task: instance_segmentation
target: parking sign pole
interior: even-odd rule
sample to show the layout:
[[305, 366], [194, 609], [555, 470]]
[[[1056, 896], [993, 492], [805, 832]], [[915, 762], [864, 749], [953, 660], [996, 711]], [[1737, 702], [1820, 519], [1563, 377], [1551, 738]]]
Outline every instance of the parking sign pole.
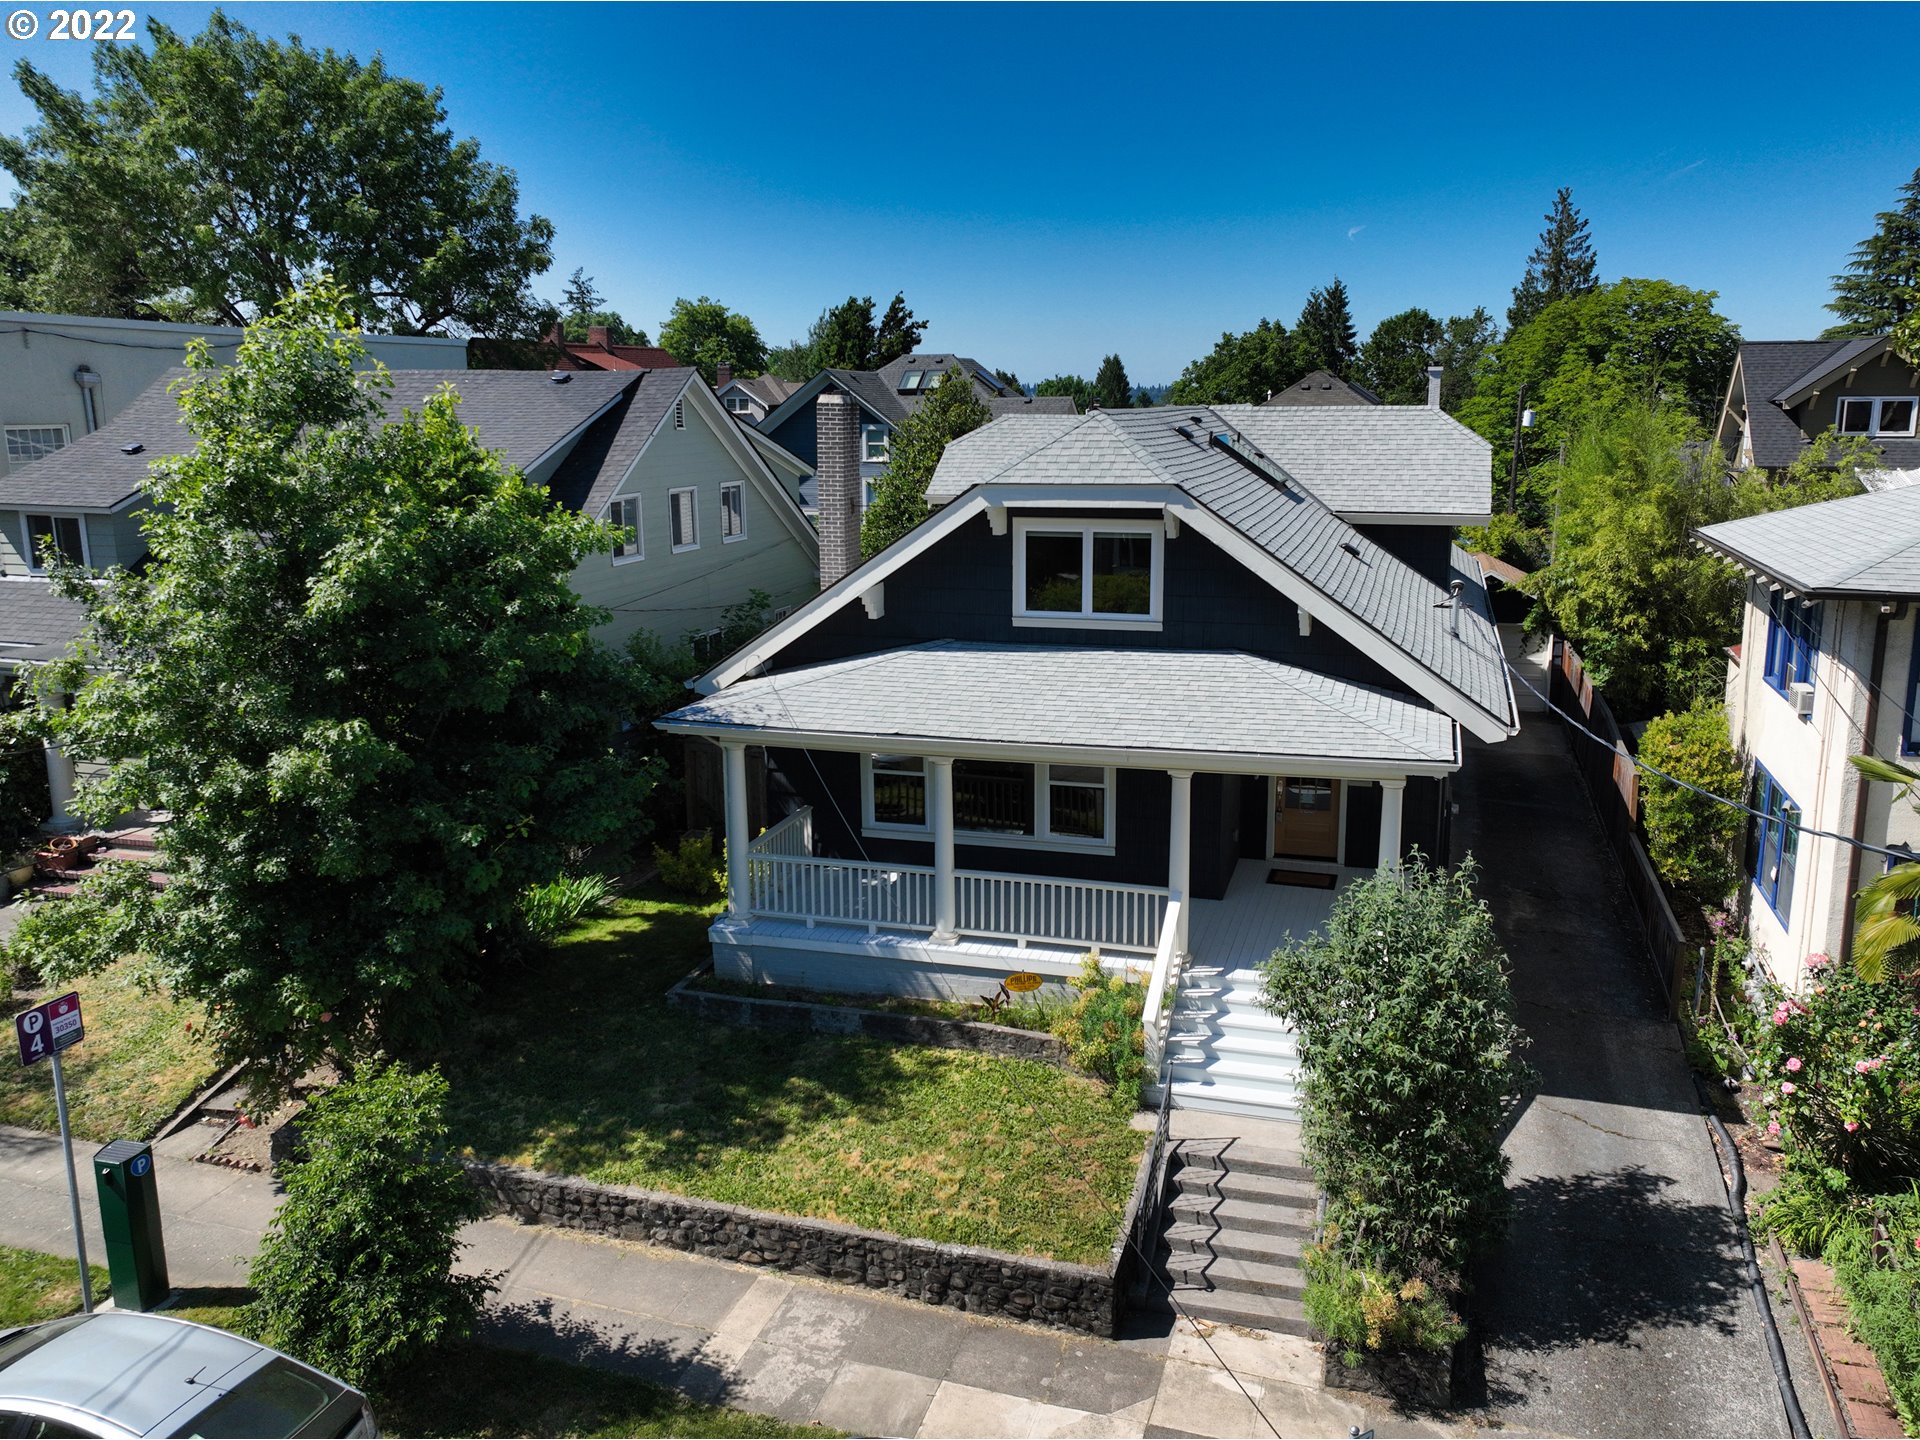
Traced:
[[92, 1313], [92, 1302], [90, 1277], [65, 1093], [63, 1073], [60, 1056], [57, 1050], [51, 1056], [57, 1114], [65, 1160], [71, 1215], [79, 1267], [80, 1290], [83, 1313]]

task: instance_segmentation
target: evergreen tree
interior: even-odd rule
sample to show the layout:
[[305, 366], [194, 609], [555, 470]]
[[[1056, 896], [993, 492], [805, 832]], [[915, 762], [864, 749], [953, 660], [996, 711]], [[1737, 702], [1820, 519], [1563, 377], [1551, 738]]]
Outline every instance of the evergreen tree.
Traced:
[[1292, 338], [1301, 375], [1320, 368], [1345, 379], [1354, 365], [1358, 354], [1358, 342], [1345, 285], [1337, 276], [1329, 286], [1311, 291], [1295, 326]]
[[996, 379], [1011, 392], [1022, 394], [1026, 393], [1024, 387], [1014, 372], [997, 368], [994, 373]]
[[971, 379], [956, 365], [893, 434], [889, 468], [874, 481], [874, 493], [861, 524], [861, 551], [863, 560], [880, 552], [922, 523], [930, 513], [926, 497], [927, 487], [949, 442], [989, 422], [992, 414]]
[[874, 330], [869, 365], [863, 368], [876, 369], [914, 351], [930, 322], [915, 319], [913, 312], [905, 305], [903, 292], [897, 292]]
[[619, 313], [603, 308], [605, 301], [591, 277], [586, 274], [583, 267], [577, 267], [564, 286], [562, 299], [564, 339], [572, 343], [587, 343], [592, 327], [606, 327], [610, 345], [649, 345], [645, 331], [629, 325]]
[[583, 314], [599, 310], [604, 303], [604, 298], [597, 288], [592, 277], [585, 274], [584, 267], [576, 267], [563, 288], [563, 307], [567, 315]]
[[1151, 392], [1144, 387], [1138, 387], [1135, 392], [1133, 400], [1133, 408], [1151, 408], [1156, 404]]
[[1553, 301], [1597, 289], [1596, 257], [1587, 233], [1588, 223], [1570, 201], [1571, 187], [1560, 187], [1551, 210], [1545, 217], [1547, 225], [1529, 259], [1520, 285], [1516, 287], [1508, 313], [1509, 331], [1524, 325]]
[[1092, 386], [1092, 403], [1104, 409], [1129, 408], [1132, 402], [1133, 388], [1128, 378], [1121, 358], [1116, 354], [1111, 354], [1102, 361]]
[[1826, 330], [1826, 337], [1879, 334], [1890, 330], [1903, 319], [1920, 310], [1920, 168], [1901, 189], [1901, 199], [1896, 208], [1877, 215], [1878, 229], [1857, 247], [1845, 273], [1833, 277], [1834, 297], [1826, 307], [1841, 318], [1841, 323]]

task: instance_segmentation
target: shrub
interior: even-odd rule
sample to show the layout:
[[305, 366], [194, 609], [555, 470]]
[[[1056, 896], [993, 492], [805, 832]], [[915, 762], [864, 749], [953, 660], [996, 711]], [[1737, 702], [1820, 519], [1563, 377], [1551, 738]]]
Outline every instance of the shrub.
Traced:
[[302, 1115], [302, 1156], [286, 1176], [286, 1196], [252, 1265], [251, 1282], [259, 1294], [245, 1314], [248, 1332], [362, 1388], [383, 1378], [443, 1340], [468, 1334], [485, 1296], [497, 1287], [492, 1276], [457, 1276], [452, 1270], [462, 1225], [485, 1214], [485, 1201], [446, 1152], [446, 1082], [437, 1071], [412, 1072], [397, 1064], [375, 1062], [351, 1081], [316, 1099]]
[[1335, 1229], [1329, 1227], [1326, 1243], [1306, 1247], [1302, 1256], [1307, 1279], [1302, 1302], [1310, 1323], [1333, 1344], [1343, 1346], [1347, 1365], [1357, 1364], [1361, 1350], [1446, 1350], [1465, 1335], [1465, 1325], [1428, 1282], [1419, 1278], [1405, 1279], [1373, 1269], [1348, 1265], [1334, 1250]]
[[1126, 974], [1107, 975], [1095, 952], [1083, 958], [1081, 972], [1069, 982], [1076, 993], [1072, 1003], [1054, 1017], [1054, 1033], [1067, 1044], [1073, 1065], [1107, 1082], [1121, 1096], [1135, 1104], [1146, 1076], [1142, 1027], [1146, 987]]
[[531, 887], [522, 897], [521, 916], [532, 939], [541, 944], [551, 943], [579, 920], [603, 909], [611, 889], [609, 879], [603, 874], [592, 873], [579, 876], [564, 876], [547, 884]]
[[1304, 1075], [1303, 1144], [1327, 1195], [1332, 1250], [1349, 1266], [1440, 1282], [1449, 1281], [1481, 1247], [1497, 1236], [1504, 1220], [1506, 1161], [1499, 1144], [1507, 1110], [1527, 1078], [1503, 954], [1486, 907], [1474, 894], [1471, 859], [1449, 873], [1431, 867], [1417, 854], [1405, 865], [1355, 882], [1337, 897], [1326, 931], [1286, 945], [1265, 966], [1267, 1003], [1296, 1028]]
[[[1734, 882], [1733, 856], [1743, 820], [1738, 812], [1642, 769], [1640, 796], [1650, 858], [1663, 879], [1711, 902], [1724, 897]], [[1719, 796], [1736, 797], [1742, 792], [1740, 762], [1731, 742], [1724, 706], [1703, 698], [1684, 711], [1670, 712], [1650, 722], [1639, 745], [1638, 760]]]
[[1808, 982], [1805, 997], [1771, 990], [1772, 1012], [1760, 1026], [1753, 1050], [1755, 1076], [1762, 1092], [1769, 1132], [1783, 1137], [1791, 1163], [1832, 1169], [1863, 1194], [1889, 1191], [1920, 1171], [1920, 983], [1908, 976], [1868, 982], [1851, 966], [1835, 965], [1824, 954], [1807, 959]]
[[683, 837], [673, 850], [657, 845], [652, 850], [662, 883], [670, 889], [698, 900], [716, 900], [725, 890], [724, 860], [716, 860], [712, 836], [705, 832], [694, 832]]
[[1826, 1245], [1825, 1256], [1848, 1299], [1852, 1329], [1876, 1354], [1907, 1434], [1920, 1434], [1920, 1188], [1917, 1184], [1906, 1193], [1878, 1196], [1864, 1203], [1858, 1215]]

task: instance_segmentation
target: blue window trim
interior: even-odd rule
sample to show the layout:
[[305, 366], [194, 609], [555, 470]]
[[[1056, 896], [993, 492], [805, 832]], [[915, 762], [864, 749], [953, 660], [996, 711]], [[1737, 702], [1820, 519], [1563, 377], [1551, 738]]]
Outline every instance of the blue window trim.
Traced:
[[1767, 606], [1769, 621], [1764, 660], [1764, 675], [1768, 685], [1784, 696], [1792, 683], [1812, 683], [1818, 654], [1821, 625], [1821, 606], [1799, 603], [1787, 597], [1783, 591], [1773, 589], [1769, 592]]
[[1914, 625], [1914, 635], [1905, 690], [1905, 714], [1902, 727], [1901, 752], [1904, 757], [1920, 754], [1920, 719], [1914, 718], [1920, 715], [1920, 617]]
[[1784, 928], [1789, 925], [1803, 812], [1766, 768], [1756, 762], [1751, 805], [1766, 818], [1752, 817], [1748, 859], [1750, 880]]

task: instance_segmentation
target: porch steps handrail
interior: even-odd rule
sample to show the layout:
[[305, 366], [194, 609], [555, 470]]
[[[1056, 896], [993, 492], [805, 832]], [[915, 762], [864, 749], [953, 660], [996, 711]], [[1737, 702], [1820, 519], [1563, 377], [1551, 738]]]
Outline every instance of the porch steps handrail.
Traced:
[[763, 833], [752, 841], [749, 848], [751, 854], [797, 857], [812, 857], [814, 843], [811, 806], [803, 806], [766, 829]]
[[1164, 1066], [1166, 1045], [1178, 992], [1182, 957], [1177, 948], [1182, 901], [1169, 900], [1166, 907], [1142, 1013], [1145, 1067], [1149, 1086], [1159, 1087], [1165, 1084]]

